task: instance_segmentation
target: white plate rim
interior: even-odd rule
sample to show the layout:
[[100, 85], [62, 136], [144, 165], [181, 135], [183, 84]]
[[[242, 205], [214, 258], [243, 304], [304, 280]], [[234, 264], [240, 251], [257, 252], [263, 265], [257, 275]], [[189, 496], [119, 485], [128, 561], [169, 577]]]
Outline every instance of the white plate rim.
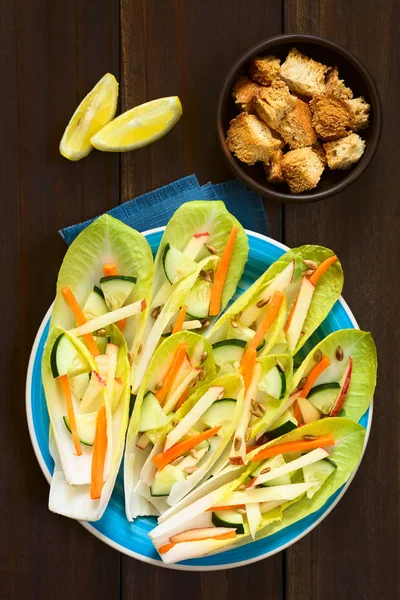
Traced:
[[[370, 434], [373, 414], [373, 399], [370, 405], [370, 409], [362, 455], [358, 464], [351, 476], [336, 499], [316, 521], [290, 541], [275, 549], [251, 558], [233, 563], [210, 566], [195, 566], [174, 564], [170, 565], [130, 550], [114, 541], [100, 532], [87, 521], [78, 521], [81, 525], [97, 538], [114, 549], [130, 557], [145, 563], [172, 570], [205, 572], [236, 568], [254, 563], [263, 560], [276, 554], [291, 546], [301, 539], [321, 523], [336, 506], [344, 495], [354, 478], [360, 465], [366, 449]], [[43, 473], [50, 485], [52, 476], [45, 463], [40, 450], [33, 423], [31, 388], [34, 363], [39, 343], [52, 309], [53, 303], [47, 311], [40, 325], [34, 340], [29, 360], [26, 381], [26, 413], [29, 432], [31, 441], [36, 458]], [[287, 246], [267, 236], [245, 229], [248, 235], [258, 238], [286, 251], [291, 250]], [[350, 308], [341, 295], [339, 301], [355, 328], [360, 329], [358, 324]], [[143, 231], [142, 235], [147, 236], [165, 230], [165, 227], [158, 227]]]

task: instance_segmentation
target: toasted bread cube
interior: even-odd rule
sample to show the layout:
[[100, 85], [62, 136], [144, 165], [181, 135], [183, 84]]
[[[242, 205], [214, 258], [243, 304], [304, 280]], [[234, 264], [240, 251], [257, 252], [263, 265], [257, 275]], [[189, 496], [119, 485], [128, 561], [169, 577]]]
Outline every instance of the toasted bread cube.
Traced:
[[315, 188], [320, 180], [324, 168], [320, 160], [314, 151], [309, 147], [288, 151], [283, 157], [281, 164], [283, 176], [289, 187], [291, 193], [300, 193]]
[[279, 77], [280, 65], [280, 59], [274, 56], [267, 56], [265, 57], [256, 57], [251, 60], [249, 71], [251, 79], [259, 84], [267, 86], [271, 84], [273, 80]]
[[252, 81], [246, 77], [242, 76], [236, 82], [233, 88], [232, 95], [234, 99], [236, 104], [240, 106], [242, 110], [249, 112], [252, 111], [253, 107], [254, 100], [257, 95], [262, 88], [257, 84]]
[[268, 126], [275, 130], [277, 130], [281, 121], [287, 113], [291, 111], [295, 106], [296, 102], [296, 98], [290, 94], [290, 92], [286, 84], [280, 80], [275, 80], [270, 87], [262, 88], [254, 101], [254, 109], [256, 113], [262, 120], [266, 122]]
[[363, 97], [359, 97], [359, 98], [348, 100], [347, 103], [350, 107], [352, 114], [351, 120], [352, 122], [352, 130], [355, 131], [366, 128], [368, 126], [370, 106], [364, 99]]
[[277, 150], [271, 157], [269, 161], [264, 163], [264, 168], [266, 176], [267, 181], [274, 184], [279, 184], [284, 183], [284, 179], [281, 165], [283, 157], [283, 153], [282, 150]]
[[353, 93], [351, 89], [345, 86], [344, 80], [340, 80], [337, 66], [328, 69], [325, 85], [325, 93], [339, 98], [345, 100], [353, 98]]
[[245, 112], [243, 112], [231, 121], [226, 140], [229, 150], [240, 160], [250, 165], [254, 164], [258, 161], [266, 162], [274, 152], [284, 146], [284, 142], [277, 133], [272, 131], [266, 124], [256, 116]]
[[317, 96], [311, 100], [310, 105], [312, 116], [312, 122], [315, 130], [320, 138], [326, 141], [330, 141], [347, 136], [352, 126], [352, 111], [347, 101], [331, 95]]
[[322, 144], [317, 140], [311, 147], [315, 154], [317, 155], [321, 162], [324, 167], [328, 164], [327, 163], [326, 154]]
[[365, 149], [365, 142], [357, 133], [352, 133], [351, 135], [336, 141], [329, 142], [324, 144], [324, 148], [326, 153], [327, 162], [330, 169], [349, 169], [354, 164], [358, 162], [363, 154]]
[[324, 93], [325, 87], [325, 74], [328, 69], [328, 67], [302, 54], [294, 47], [289, 53], [285, 61], [281, 66], [280, 75], [287, 84], [290, 90], [304, 96], [314, 96]]
[[312, 145], [317, 140], [317, 136], [313, 128], [311, 111], [307, 103], [297, 99], [294, 107], [282, 120], [277, 129], [280, 134], [289, 145], [291, 149], [296, 149]]

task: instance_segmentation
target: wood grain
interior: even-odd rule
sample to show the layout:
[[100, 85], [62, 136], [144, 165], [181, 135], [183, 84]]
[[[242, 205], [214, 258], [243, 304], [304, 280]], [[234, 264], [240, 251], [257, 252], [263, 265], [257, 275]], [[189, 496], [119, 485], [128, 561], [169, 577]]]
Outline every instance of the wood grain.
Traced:
[[380, 5], [370, 2], [321, 2], [286, 0], [285, 5], [285, 31], [315, 33], [340, 43], [359, 57], [369, 69], [379, 88], [383, 105], [384, 129], [378, 153], [367, 172], [349, 189], [341, 195], [317, 204], [285, 207], [285, 242], [291, 246], [307, 242], [320, 243], [333, 248], [342, 261], [345, 274], [344, 296], [357, 318], [361, 328], [371, 331], [378, 346], [379, 367], [372, 433], [365, 458], [353, 484], [333, 513], [313, 532], [287, 551], [286, 596], [288, 600], [308, 600], [312, 598], [365, 600], [400, 598], [400, 579], [398, 569], [400, 562], [400, 515], [399, 511], [400, 473], [399, 462], [390, 458], [398, 455], [400, 448], [398, 429], [400, 410], [398, 386], [399, 362], [400, 334], [397, 324], [399, 284], [396, 273], [400, 253], [398, 192], [400, 184], [400, 173], [392, 159], [398, 154], [400, 85], [399, 69], [400, 47], [395, 41], [400, 12], [399, 2], [388, 1]]

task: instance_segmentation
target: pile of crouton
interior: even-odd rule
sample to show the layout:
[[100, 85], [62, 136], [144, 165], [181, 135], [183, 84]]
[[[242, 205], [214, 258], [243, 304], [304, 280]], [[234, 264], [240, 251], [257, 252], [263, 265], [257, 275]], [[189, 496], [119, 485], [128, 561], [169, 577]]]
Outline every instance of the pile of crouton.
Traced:
[[359, 161], [365, 150], [365, 141], [355, 132], [368, 127], [370, 105], [361, 97], [353, 99], [353, 93], [340, 78], [337, 67], [328, 67], [300, 53], [297, 49], [292, 48], [283, 64], [276, 56], [256, 57], [251, 61], [249, 72], [250, 78], [244, 76], [239, 78], [233, 89], [233, 97], [242, 112], [231, 121], [226, 140], [229, 150], [240, 160], [250, 165], [260, 162], [264, 163], [267, 181], [276, 184], [286, 183], [294, 195], [316, 187], [326, 166], [331, 169], [348, 169]]

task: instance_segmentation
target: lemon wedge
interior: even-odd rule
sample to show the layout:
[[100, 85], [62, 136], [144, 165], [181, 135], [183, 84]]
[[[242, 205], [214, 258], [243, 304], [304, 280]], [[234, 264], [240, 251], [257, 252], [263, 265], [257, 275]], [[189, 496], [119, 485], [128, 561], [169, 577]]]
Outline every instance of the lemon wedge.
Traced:
[[92, 151], [93, 147], [90, 141], [91, 137], [104, 127], [107, 123], [113, 119], [116, 111], [118, 96], [118, 82], [112, 74], [106, 73], [99, 81], [82, 101], [74, 113], [66, 128], [60, 143], [60, 153], [69, 160], [76, 161], [88, 155]]
[[106, 125], [91, 138], [91, 144], [97, 149], [110, 152], [127, 151], [145, 146], [161, 138], [173, 127], [182, 115], [182, 108], [180, 100], [177, 96], [156, 99], [138, 106], [120, 115]]

